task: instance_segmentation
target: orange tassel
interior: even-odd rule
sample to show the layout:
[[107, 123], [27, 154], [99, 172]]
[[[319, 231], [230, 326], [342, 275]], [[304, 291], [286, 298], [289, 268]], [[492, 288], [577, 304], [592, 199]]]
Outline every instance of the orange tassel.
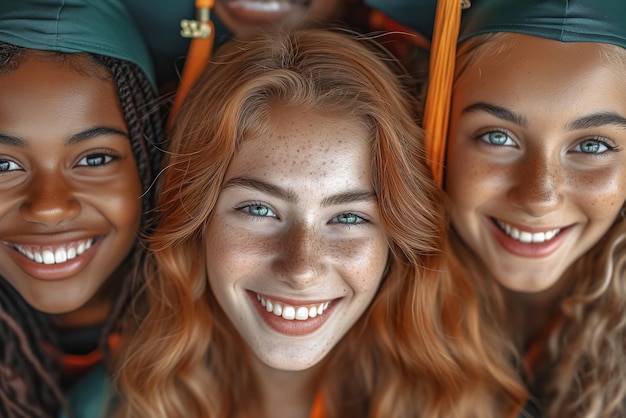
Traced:
[[426, 139], [425, 144], [427, 161], [438, 184], [442, 186], [446, 144], [456, 55], [456, 47], [460, 28], [461, 12], [461, 2], [457, 0], [439, 0], [437, 5], [433, 36], [431, 47], [429, 69], [429, 84], [425, 108], [423, 125], [426, 132]]
[[209, 20], [210, 10], [214, 4], [214, 0], [196, 0], [197, 17], [197, 21], [182, 21], [181, 26], [183, 27], [182, 36], [188, 37], [192, 38], [182, 74], [169, 115], [166, 127], [168, 133], [172, 129], [175, 117], [181, 106], [186, 96], [209, 61], [212, 53], [215, 35], [214, 24]]

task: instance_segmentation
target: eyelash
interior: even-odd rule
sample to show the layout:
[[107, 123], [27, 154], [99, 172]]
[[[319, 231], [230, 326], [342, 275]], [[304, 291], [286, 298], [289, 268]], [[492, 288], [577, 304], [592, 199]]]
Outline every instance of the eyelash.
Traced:
[[601, 137], [593, 137], [582, 140], [573, 148], [579, 147], [586, 142], [596, 142], [607, 148], [604, 151], [596, 153], [592, 152], [588, 153], [581, 150], [573, 151], [573, 152], [595, 157], [597, 158], [601, 158], [607, 154], [613, 152], [618, 152], [622, 151], [622, 148], [614, 144], [613, 142]]
[[[14, 161], [9, 159], [5, 159], [0, 157], [0, 173], [8, 173], [13, 171], [17, 171], [22, 169], [22, 167]], [[12, 165], [16, 166], [12, 169], [10, 169], [11, 167], [10, 166]], [[2, 169], [6, 164], [6, 170]]]
[[[340, 224], [344, 228], [348, 229], [361, 227], [365, 224], [367, 224], [371, 222], [366, 218], [353, 212], [346, 212], [337, 215], [331, 219], [331, 223]], [[356, 222], [352, 223], [343, 223], [338, 221], [339, 216], [345, 216], [354, 217], [358, 218]]]
[[[272, 208], [266, 204], [261, 202], [247, 202], [233, 207], [233, 209], [256, 221], [260, 221], [266, 218], [278, 218], [278, 216]], [[340, 224], [344, 228], [351, 228], [360, 227], [364, 224], [370, 223], [370, 220], [365, 217], [354, 212], [344, 212], [333, 217], [329, 223], [336, 224]], [[264, 216], [251, 213], [249, 209], [253, 207], [264, 208], [273, 214], [273, 216], [269, 214]], [[341, 216], [354, 217], [358, 219], [353, 223], [347, 223], [339, 222], [338, 219]]]
[[516, 142], [512, 138], [511, 134], [505, 130], [496, 128], [486, 131], [482, 132], [479, 134], [475, 135], [473, 139], [482, 143], [488, 146], [495, 147], [511, 147], [514, 145], [496, 144], [490, 142], [490, 141], [483, 139], [486, 136], [492, 134], [499, 134], [503, 135], [507, 137], [507, 141], [511, 141], [514, 143]]
[[[260, 202], [247, 202], [234, 207], [233, 209], [254, 220], [260, 221], [264, 218], [278, 218], [275, 211], [271, 207], [264, 203]], [[257, 215], [250, 212], [250, 207], [256, 207], [265, 208], [275, 216], [269, 215], [264, 216], [262, 215]]]
[[[113, 151], [104, 149], [106, 150], [101, 150], [93, 151], [86, 155], [81, 157], [76, 164], [77, 167], [83, 167], [94, 168], [106, 166], [119, 158]], [[84, 160], [93, 159], [96, 158], [104, 158], [104, 162], [100, 164], [93, 165], [85, 164], [79, 164]]]

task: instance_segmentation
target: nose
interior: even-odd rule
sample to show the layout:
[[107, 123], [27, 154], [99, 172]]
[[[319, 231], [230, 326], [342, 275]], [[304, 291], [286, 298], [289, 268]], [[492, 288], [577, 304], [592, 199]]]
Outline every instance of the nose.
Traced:
[[74, 218], [79, 214], [81, 209], [80, 202], [76, 199], [73, 189], [67, 180], [65, 180], [61, 174], [55, 173], [41, 173], [35, 177], [29, 184], [26, 197], [20, 207], [20, 213], [23, 219], [29, 222], [53, 226]]
[[324, 239], [314, 225], [308, 225], [303, 222], [301, 223], [295, 223], [284, 232], [278, 245], [280, 251], [273, 264], [273, 269], [277, 277], [295, 289], [303, 289], [312, 284], [323, 275], [324, 270], [323, 255]]
[[563, 202], [562, 187], [562, 168], [560, 162], [554, 161], [548, 156], [533, 154], [518, 163], [518, 166], [514, 173], [515, 177], [513, 184], [508, 193], [508, 199], [512, 206], [520, 209], [534, 217], [540, 217], [556, 210], [560, 207]]

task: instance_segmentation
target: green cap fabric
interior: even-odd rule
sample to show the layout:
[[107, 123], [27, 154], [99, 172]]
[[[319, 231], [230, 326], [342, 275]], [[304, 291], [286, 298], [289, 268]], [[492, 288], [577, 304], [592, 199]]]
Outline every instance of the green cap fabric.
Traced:
[[152, 83], [156, 85], [153, 68], [149, 53], [139, 32], [124, 5], [118, 0], [0, 0], [0, 41], [25, 48], [70, 53], [87, 52], [125, 60], [136, 64], [141, 68]]
[[429, 39], [432, 37], [435, 15], [437, 4], [437, 0], [365, 0], [366, 4], [375, 9], [382, 12], [399, 23], [423, 35]]
[[525, 34], [566, 42], [594, 42], [612, 44], [626, 48], [626, 0], [472, 0], [472, 6], [463, 13], [459, 42], [480, 34], [496, 32], [509, 32]]

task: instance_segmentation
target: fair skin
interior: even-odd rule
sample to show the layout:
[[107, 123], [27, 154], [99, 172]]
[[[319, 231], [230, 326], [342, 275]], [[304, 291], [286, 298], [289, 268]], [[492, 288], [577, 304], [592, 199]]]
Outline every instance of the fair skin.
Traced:
[[275, 111], [273, 130], [268, 137], [245, 138], [228, 169], [220, 195], [206, 232], [206, 265], [210, 286], [222, 308], [254, 354], [254, 368], [259, 379], [266, 410], [264, 417], [307, 417], [317, 389], [315, 375], [320, 369], [322, 360], [362, 315], [373, 299], [381, 282], [388, 257], [388, 248], [372, 183], [368, 135], [358, 123], [345, 118], [331, 118], [287, 107]]
[[626, 114], [624, 67], [601, 52], [599, 44], [587, 43], [569, 44], [515, 33], [505, 40], [498, 38], [491, 42], [514, 42], [500, 53], [485, 55], [471, 63], [457, 81], [453, 97], [447, 164], [446, 189], [452, 201], [452, 222], [463, 241], [474, 251], [501, 286], [509, 291], [536, 295], [535, 299], [548, 306], [571, 284], [560, 281], [567, 269], [603, 237], [618, 216], [626, 198]]
[[100, 76], [87, 75], [102, 71], [84, 57], [65, 59], [46, 53], [28, 52], [17, 69], [0, 76], [0, 210], [0, 274], [35, 308], [48, 314], [68, 314], [55, 316], [58, 326], [70, 326], [103, 321], [108, 311], [108, 299], [97, 295], [103, 284], [128, 255], [135, 241], [141, 218], [141, 186], [124, 119], [113, 82]]
[[238, 37], [249, 35], [275, 25], [294, 26], [308, 19], [317, 20], [330, 20], [338, 17], [344, 6], [344, 0], [216, 0], [214, 8], [215, 12], [221, 21]]

